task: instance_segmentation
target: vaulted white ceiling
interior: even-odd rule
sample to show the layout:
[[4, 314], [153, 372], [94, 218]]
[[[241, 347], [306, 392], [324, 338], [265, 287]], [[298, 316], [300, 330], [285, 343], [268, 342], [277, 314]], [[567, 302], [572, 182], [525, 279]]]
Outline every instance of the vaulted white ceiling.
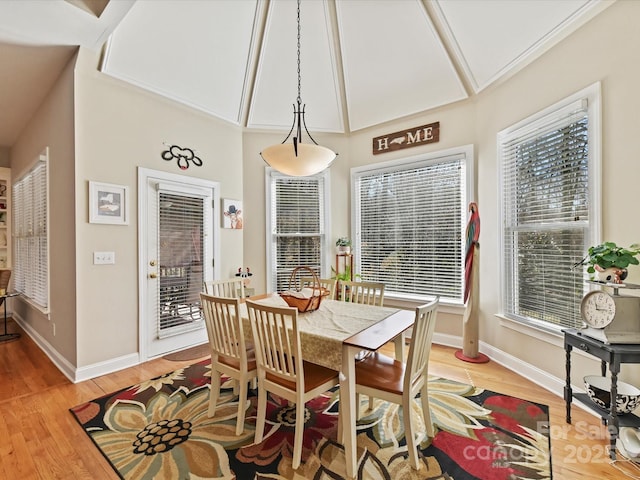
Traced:
[[[292, 0], [0, 0], [0, 129], [0, 145], [11, 145], [72, 54], [76, 44], [97, 50], [107, 44], [101, 72], [186, 104], [234, 124], [253, 129], [289, 130], [297, 94], [296, 29], [296, 2]], [[465, 99], [516, 72], [612, 3], [605, 0], [301, 0], [301, 99], [306, 104], [308, 128], [313, 132], [352, 132]]]

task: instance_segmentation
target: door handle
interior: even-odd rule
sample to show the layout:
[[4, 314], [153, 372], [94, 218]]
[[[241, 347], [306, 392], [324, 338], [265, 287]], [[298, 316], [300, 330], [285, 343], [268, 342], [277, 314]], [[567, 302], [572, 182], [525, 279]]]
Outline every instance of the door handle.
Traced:
[[149, 278], [150, 278], [154, 279], [158, 277], [157, 273], [153, 272], [149, 274]]

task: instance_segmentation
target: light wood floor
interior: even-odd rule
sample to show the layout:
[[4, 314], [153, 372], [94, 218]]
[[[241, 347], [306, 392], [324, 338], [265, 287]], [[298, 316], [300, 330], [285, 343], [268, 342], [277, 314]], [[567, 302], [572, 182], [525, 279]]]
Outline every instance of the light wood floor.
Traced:
[[[159, 359], [125, 370], [76, 384], [67, 380], [29, 338], [24, 334], [19, 340], [0, 344], [0, 479], [15, 479], [119, 479], [116, 474], [77, 423], [68, 409], [83, 402], [187, 365], [195, 361], [177, 362]], [[451, 348], [434, 346], [431, 358], [431, 373], [510, 395], [526, 398], [550, 406], [553, 478], [557, 480], [577, 479], [592, 480], [627, 478], [611, 465], [604, 449], [608, 443], [606, 430], [598, 419], [574, 406], [572, 426], [565, 423], [565, 407], [564, 400], [492, 361], [486, 364], [471, 364], [457, 360]], [[619, 466], [629, 472], [640, 474], [627, 463], [618, 462]], [[9, 331], [20, 331], [15, 323], [9, 322]]]

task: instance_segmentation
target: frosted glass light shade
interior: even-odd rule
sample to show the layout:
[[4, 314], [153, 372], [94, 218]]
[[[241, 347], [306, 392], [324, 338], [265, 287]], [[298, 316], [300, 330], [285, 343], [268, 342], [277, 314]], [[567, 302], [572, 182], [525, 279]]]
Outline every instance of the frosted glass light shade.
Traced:
[[308, 176], [316, 174], [328, 168], [331, 163], [335, 158], [336, 154], [328, 148], [314, 144], [298, 143], [298, 157], [295, 154], [293, 143], [285, 143], [270, 146], [264, 149], [261, 153], [262, 158], [274, 169], [284, 174], [292, 176]]

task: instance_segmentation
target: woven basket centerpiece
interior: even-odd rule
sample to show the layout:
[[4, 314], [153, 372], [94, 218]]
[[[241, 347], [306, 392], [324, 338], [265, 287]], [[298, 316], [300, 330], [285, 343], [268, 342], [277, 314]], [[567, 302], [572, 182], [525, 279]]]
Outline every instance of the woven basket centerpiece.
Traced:
[[[279, 294], [286, 302], [289, 306], [297, 308], [299, 312], [308, 312], [316, 310], [320, 307], [321, 302], [324, 297], [329, 295], [330, 291], [321, 286], [319, 279], [315, 272], [311, 268], [304, 266], [294, 268], [291, 274], [289, 281], [289, 289]], [[307, 287], [304, 287], [298, 283], [297, 279], [302, 271], [310, 274], [313, 279], [313, 284]]]

